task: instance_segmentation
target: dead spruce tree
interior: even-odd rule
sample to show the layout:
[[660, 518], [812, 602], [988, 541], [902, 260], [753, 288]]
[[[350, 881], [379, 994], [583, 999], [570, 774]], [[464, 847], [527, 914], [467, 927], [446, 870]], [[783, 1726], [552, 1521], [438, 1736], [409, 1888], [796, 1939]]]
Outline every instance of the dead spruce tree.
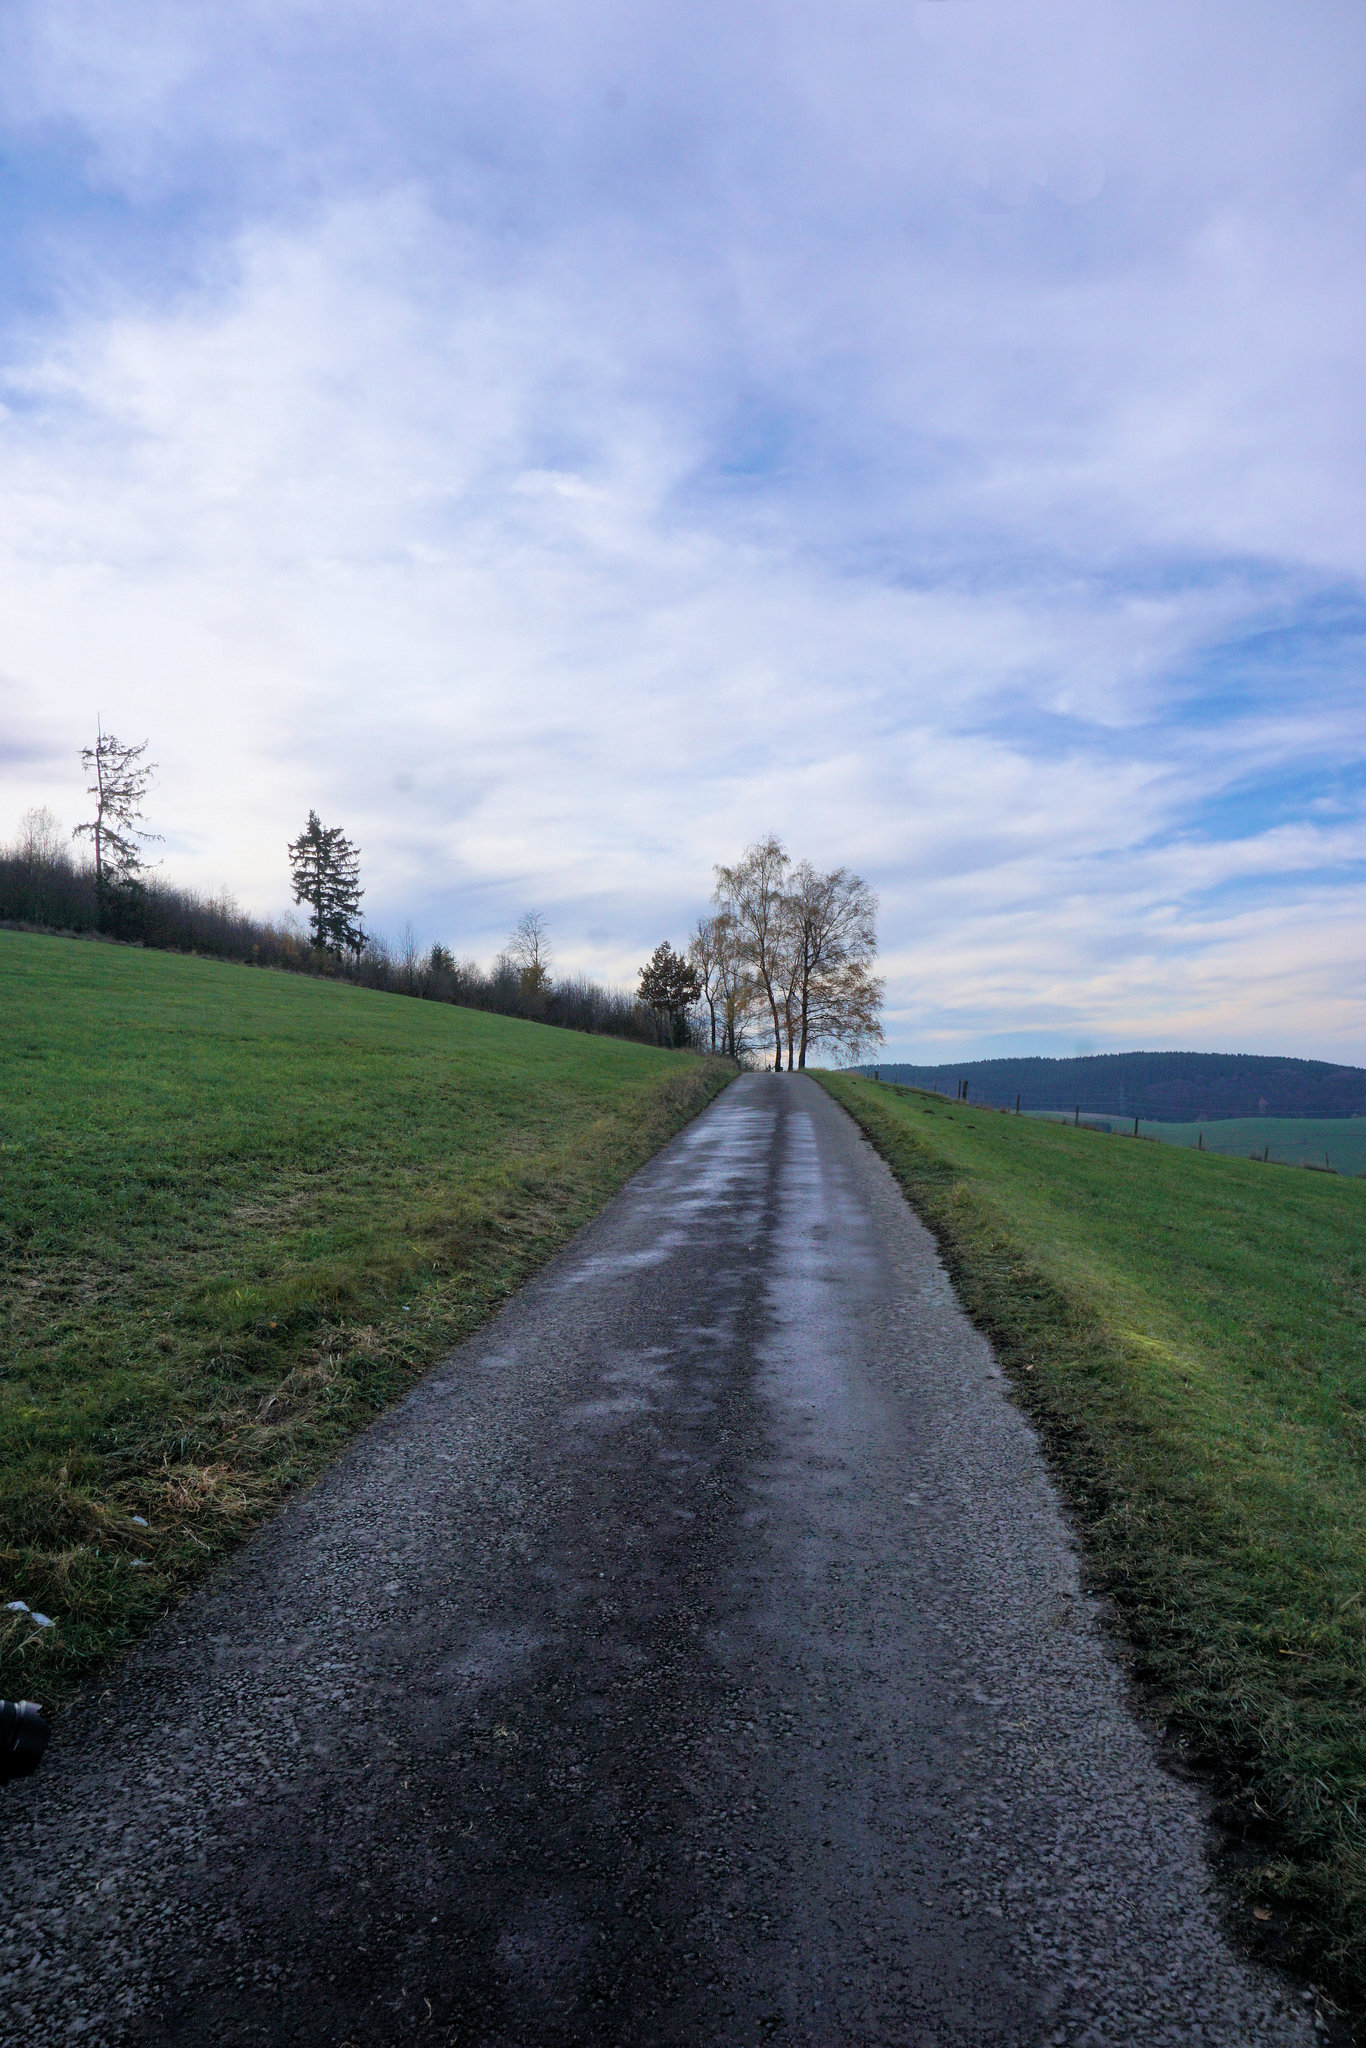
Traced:
[[144, 867], [141, 845], [158, 836], [141, 830], [142, 805], [156, 765], [142, 761], [149, 742], [126, 745], [97, 725], [97, 743], [81, 750], [81, 764], [92, 777], [87, 792], [95, 798], [95, 818], [77, 826], [72, 837], [92, 839], [100, 925], [117, 922], [120, 912], [140, 888]]

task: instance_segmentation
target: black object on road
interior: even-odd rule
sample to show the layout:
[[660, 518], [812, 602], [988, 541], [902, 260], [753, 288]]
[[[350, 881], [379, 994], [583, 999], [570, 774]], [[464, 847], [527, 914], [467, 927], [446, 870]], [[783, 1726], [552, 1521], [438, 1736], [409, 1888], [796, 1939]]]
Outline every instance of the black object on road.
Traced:
[[31, 1774], [37, 1767], [48, 1744], [50, 1729], [38, 1706], [28, 1701], [15, 1702], [0, 1700], [0, 1783]]

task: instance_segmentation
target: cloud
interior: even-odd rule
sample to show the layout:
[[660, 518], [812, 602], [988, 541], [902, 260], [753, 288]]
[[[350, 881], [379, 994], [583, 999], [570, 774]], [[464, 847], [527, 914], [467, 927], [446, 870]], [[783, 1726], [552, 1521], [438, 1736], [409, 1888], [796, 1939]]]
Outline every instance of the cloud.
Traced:
[[1332, 5], [1291, 23], [1277, 10], [941, 4], [859, 11], [584, 8], [145, 6], [54, 0], [11, 10], [0, 57], [0, 138], [27, 172], [4, 245], [25, 285], [0, 332], [0, 683], [11, 741], [0, 750], [0, 830], [33, 801], [76, 816], [79, 751], [95, 716], [153, 744], [168, 867], [281, 908], [284, 842], [312, 803], [360, 841], [373, 917], [487, 952], [529, 900], [550, 911], [562, 961], [618, 977], [703, 907], [713, 864], [771, 825], [815, 858], [857, 864], [881, 890], [896, 1044], [907, 1053], [1056, 1035], [1355, 1052], [1366, 1016], [1349, 936], [1361, 910], [1363, 435], [1359, 13]]

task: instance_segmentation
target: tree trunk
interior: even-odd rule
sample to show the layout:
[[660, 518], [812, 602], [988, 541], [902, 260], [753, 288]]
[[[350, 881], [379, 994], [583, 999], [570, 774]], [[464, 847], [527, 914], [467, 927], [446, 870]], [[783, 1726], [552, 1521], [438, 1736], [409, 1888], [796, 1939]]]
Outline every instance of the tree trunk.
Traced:
[[763, 975], [765, 990], [769, 1000], [775, 1037], [775, 1072], [782, 1072], [782, 1035], [780, 1014], [769, 976]]
[[97, 889], [97, 903], [102, 922], [104, 885], [103, 843], [104, 783], [102, 752], [103, 736], [101, 728], [97, 720], [97, 745], [95, 762], [96, 776], [96, 817], [93, 837], [94, 841]]

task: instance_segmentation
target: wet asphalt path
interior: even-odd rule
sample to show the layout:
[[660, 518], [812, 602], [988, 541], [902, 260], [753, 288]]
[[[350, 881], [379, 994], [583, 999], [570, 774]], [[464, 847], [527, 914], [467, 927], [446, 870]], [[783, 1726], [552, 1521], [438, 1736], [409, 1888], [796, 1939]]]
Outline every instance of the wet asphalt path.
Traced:
[[438, 1369], [64, 1722], [42, 1772], [0, 1802], [0, 2039], [7, 2044], [395, 2044], [695, 2044], [926, 2048], [1046, 2043], [1291, 2043], [1313, 2038], [1305, 2006], [1229, 1950], [1213, 1914], [1196, 1795], [1159, 1768], [1097, 1632], [1035, 1444], [889, 1175], [843, 1113], [805, 1077], [743, 1077], [483, 1332]]

